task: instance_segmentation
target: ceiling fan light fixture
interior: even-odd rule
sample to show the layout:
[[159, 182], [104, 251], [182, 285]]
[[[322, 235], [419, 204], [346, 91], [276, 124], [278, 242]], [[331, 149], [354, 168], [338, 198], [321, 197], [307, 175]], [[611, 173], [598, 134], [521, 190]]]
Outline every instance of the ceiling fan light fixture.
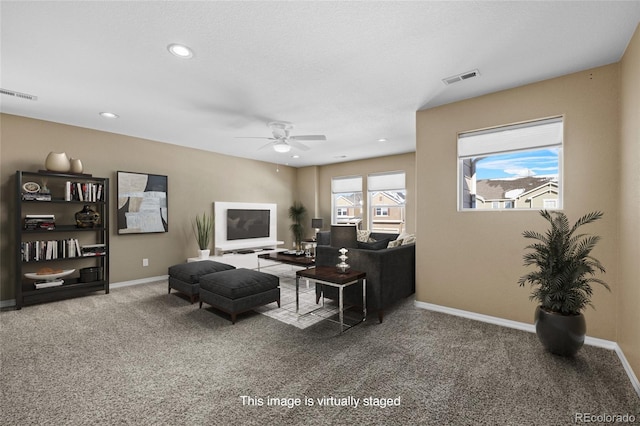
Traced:
[[291, 146], [283, 142], [277, 142], [279, 143], [275, 143], [273, 146], [274, 151], [281, 153], [286, 153], [290, 151], [291, 150]]

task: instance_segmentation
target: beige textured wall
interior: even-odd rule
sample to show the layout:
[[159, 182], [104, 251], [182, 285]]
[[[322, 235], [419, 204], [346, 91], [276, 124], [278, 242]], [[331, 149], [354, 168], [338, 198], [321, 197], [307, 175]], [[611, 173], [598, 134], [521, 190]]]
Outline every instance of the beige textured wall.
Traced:
[[318, 195], [317, 191], [318, 185], [318, 180], [319, 166], [313, 166], [297, 169], [296, 200], [300, 200], [307, 209], [307, 221], [303, 224], [306, 231], [306, 238], [312, 238], [315, 233], [315, 229], [311, 228], [311, 219], [316, 217], [319, 208], [318, 203]]
[[522, 257], [526, 243], [520, 234], [527, 229], [542, 231], [546, 229], [545, 222], [536, 211], [485, 211], [457, 212], [456, 200], [457, 170], [456, 135], [460, 132], [557, 115], [565, 115], [564, 170], [564, 211], [572, 221], [591, 210], [605, 211], [603, 220], [589, 226], [588, 231], [602, 236], [604, 241], [592, 252], [608, 269], [605, 279], [612, 288], [613, 294], [598, 286], [592, 299], [597, 310], [589, 309], [585, 312], [588, 335], [616, 341], [617, 298], [621, 290], [617, 275], [618, 241], [618, 150], [619, 130], [618, 111], [619, 65], [615, 64], [422, 111], [417, 112], [417, 179], [419, 186], [417, 209], [418, 217], [416, 300], [532, 324], [535, 303], [529, 300], [530, 289], [518, 287], [517, 280], [524, 272]]
[[619, 316], [618, 327], [618, 342], [637, 377], [640, 377], [640, 266], [640, 254], [640, 25], [639, 25], [621, 62], [621, 134], [620, 179], [620, 285], [617, 296]]
[[[366, 190], [366, 178], [368, 174], [375, 173], [404, 170], [406, 174], [407, 197], [406, 202], [406, 225], [405, 229], [409, 232], [415, 232], [416, 183], [415, 176], [415, 153], [408, 153], [399, 155], [333, 164], [320, 167], [318, 175], [319, 190], [318, 194], [320, 210], [319, 214], [324, 220], [325, 230], [328, 230], [331, 223], [331, 181], [332, 177], [349, 176], [363, 176], [363, 190]], [[366, 229], [366, 219], [362, 228]]]
[[[111, 224], [110, 267], [112, 283], [165, 275], [168, 266], [185, 261], [189, 257], [196, 257], [197, 247], [190, 224], [195, 215], [204, 211], [213, 213], [213, 201], [277, 203], [278, 207], [278, 238], [292, 246], [287, 209], [291, 205], [295, 193], [296, 169], [280, 165], [278, 173], [274, 164], [243, 159], [136, 138], [9, 115], [1, 115], [0, 175], [1, 189], [1, 245], [0, 300], [12, 299], [14, 294], [12, 277], [14, 273], [12, 247], [15, 242], [13, 227], [13, 178], [16, 170], [36, 171], [43, 168], [44, 160], [49, 151], [64, 152], [83, 161], [85, 172], [95, 176], [111, 178], [110, 211]], [[160, 234], [117, 235], [115, 223], [116, 207], [114, 202], [116, 182], [115, 174], [118, 170], [168, 175], [169, 232]], [[150, 266], [142, 268], [142, 258], [148, 258]], [[250, 169], [252, 173], [237, 172]]]

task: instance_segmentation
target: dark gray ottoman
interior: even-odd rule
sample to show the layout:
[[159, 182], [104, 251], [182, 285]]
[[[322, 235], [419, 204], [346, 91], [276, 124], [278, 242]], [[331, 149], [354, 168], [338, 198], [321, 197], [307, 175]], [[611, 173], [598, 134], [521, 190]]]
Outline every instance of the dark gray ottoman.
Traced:
[[218, 309], [231, 315], [231, 322], [235, 324], [237, 314], [276, 301], [280, 308], [280, 298], [279, 277], [250, 269], [239, 268], [241, 269], [228, 270], [207, 275], [200, 277], [200, 309], [205, 302]]
[[213, 261], [206, 260], [175, 265], [168, 268], [168, 273], [169, 277], [168, 284], [168, 293], [170, 293], [172, 288], [189, 296], [192, 304], [195, 302], [195, 298], [199, 295], [200, 282], [200, 278], [205, 275], [222, 271], [235, 269], [235, 267], [230, 265]]

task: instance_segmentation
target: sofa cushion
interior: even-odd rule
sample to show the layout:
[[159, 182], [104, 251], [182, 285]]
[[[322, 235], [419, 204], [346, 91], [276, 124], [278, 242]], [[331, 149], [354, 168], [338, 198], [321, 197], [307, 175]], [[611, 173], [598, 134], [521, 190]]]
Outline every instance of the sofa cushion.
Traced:
[[403, 240], [401, 239], [395, 239], [397, 240], [392, 240], [388, 242], [387, 248], [391, 248], [400, 246], [401, 245], [402, 245]]
[[380, 241], [370, 242], [358, 242], [358, 247], [356, 247], [360, 249], [375, 250], [379, 250], [387, 248], [387, 247], [389, 243], [389, 239], [378, 240]]
[[370, 242], [369, 240], [370, 234], [371, 232], [368, 230], [358, 230], [357, 233], [357, 241], [365, 243]]
[[402, 241], [401, 245], [415, 244], [416, 240], [415, 234], [411, 234], [405, 233], [404, 232], [397, 238]]
[[317, 245], [330, 245], [331, 242], [330, 237], [330, 231], [319, 231], [316, 235], [316, 239]]

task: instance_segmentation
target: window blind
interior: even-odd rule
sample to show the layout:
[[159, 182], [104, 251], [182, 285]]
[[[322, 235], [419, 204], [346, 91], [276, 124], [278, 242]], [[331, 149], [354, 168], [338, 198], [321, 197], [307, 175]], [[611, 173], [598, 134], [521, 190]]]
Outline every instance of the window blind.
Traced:
[[362, 192], [362, 176], [350, 176], [348, 177], [340, 177], [332, 178], [332, 193], [343, 193]]
[[460, 159], [528, 149], [537, 149], [562, 145], [563, 139], [563, 117], [557, 117], [491, 129], [458, 134], [458, 155]]
[[398, 171], [396, 172], [390, 172], [371, 174], [367, 176], [367, 186], [369, 191], [383, 191], [402, 190], [406, 188], [406, 179], [404, 171]]

